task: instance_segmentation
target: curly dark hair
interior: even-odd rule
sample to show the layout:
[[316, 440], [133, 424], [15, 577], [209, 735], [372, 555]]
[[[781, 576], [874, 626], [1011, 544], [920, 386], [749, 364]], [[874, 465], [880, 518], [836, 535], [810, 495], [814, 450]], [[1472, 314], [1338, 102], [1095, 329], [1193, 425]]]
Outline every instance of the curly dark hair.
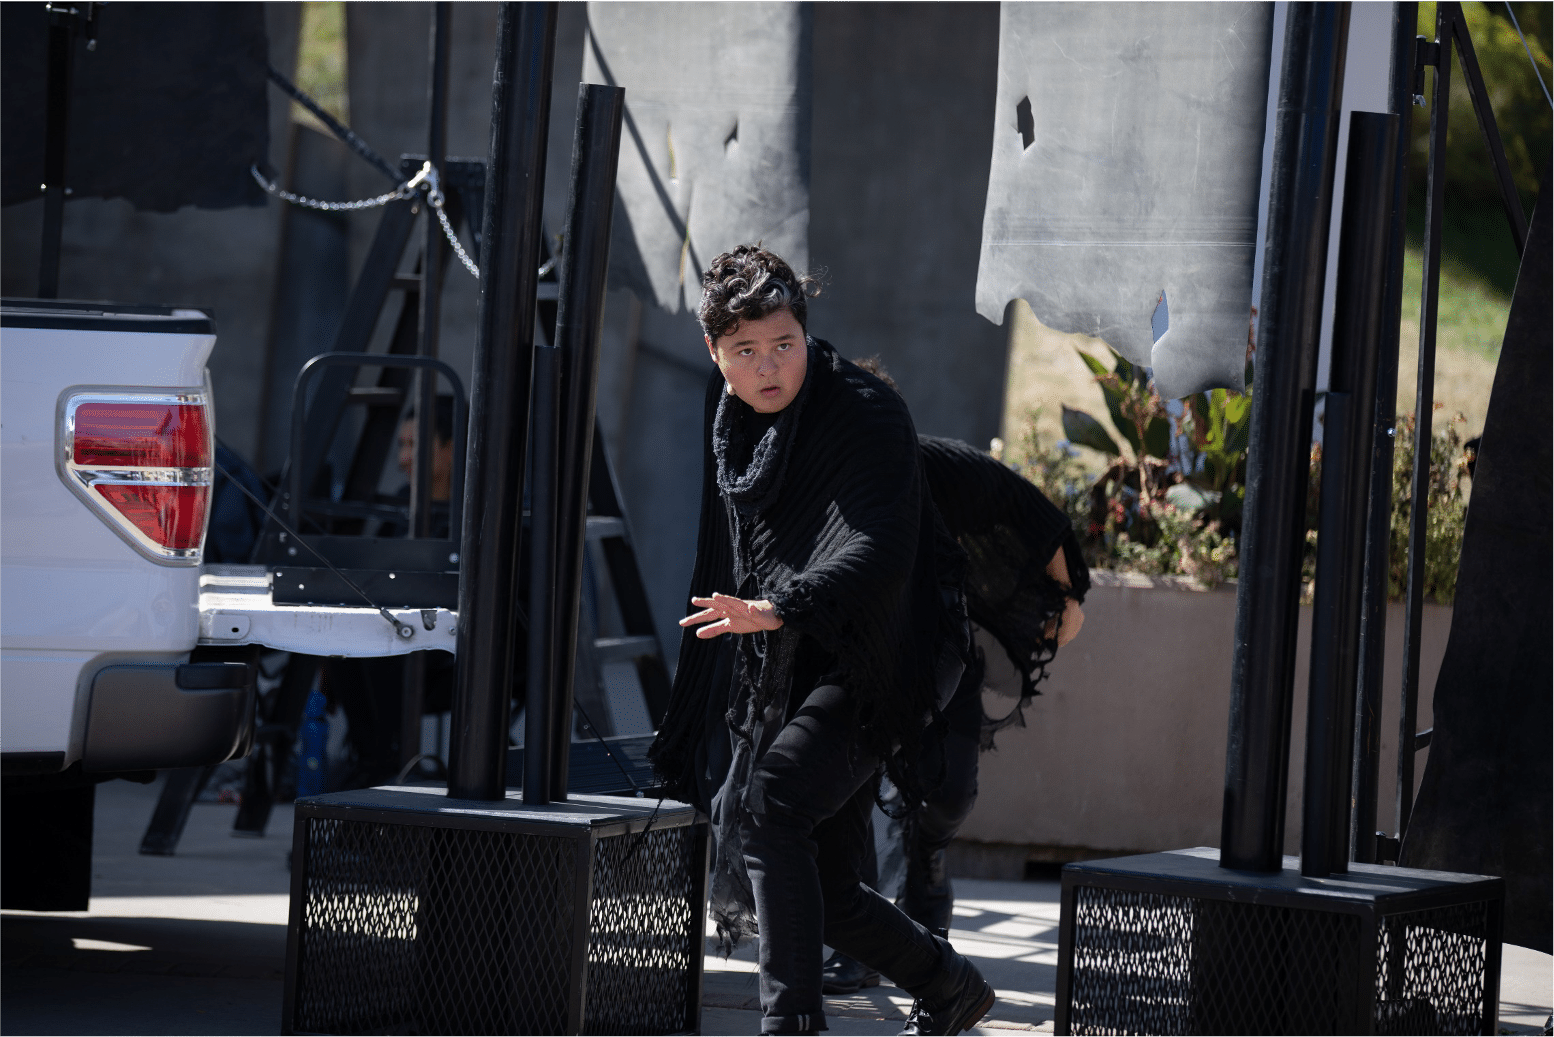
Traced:
[[715, 343], [720, 337], [734, 333], [743, 321], [760, 319], [786, 307], [807, 333], [807, 300], [820, 292], [820, 283], [810, 275], [798, 276], [785, 260], [757, 244], [743, 244], [716, 257], [701, 278], [703, 293], [697, 316], [706, 335]]

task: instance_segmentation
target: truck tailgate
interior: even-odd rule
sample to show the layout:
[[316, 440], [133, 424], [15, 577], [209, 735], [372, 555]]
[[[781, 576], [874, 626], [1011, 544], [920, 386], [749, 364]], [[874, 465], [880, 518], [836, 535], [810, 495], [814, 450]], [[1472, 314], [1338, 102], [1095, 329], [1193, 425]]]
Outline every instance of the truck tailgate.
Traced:
[[[201, 569], [199, 593], [200, 645], [258, 644], [275, 649], [311, 655], [345, 657], [385, 657], [432, 649], [454, 652], [456, 643], [456, 613], [442, 607], [388, 609], [402, 627], [398, 632], [375, 608], [363, 607], [275, 604], [271, 591], [272, 574], [263, 566], [250, 565], [210, 564]], [[408, 626], [410, 637], [401, 633]]]

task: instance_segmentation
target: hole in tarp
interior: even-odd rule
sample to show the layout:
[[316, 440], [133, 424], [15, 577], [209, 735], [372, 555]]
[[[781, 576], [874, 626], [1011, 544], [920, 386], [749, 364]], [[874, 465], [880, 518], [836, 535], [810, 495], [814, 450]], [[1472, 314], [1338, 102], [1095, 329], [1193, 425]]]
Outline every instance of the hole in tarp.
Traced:
[[730, 133], [725, 139], [724, 144], [725, 150], [738, 142], [738, 123], [737, 119]]
[[1168, 304], [1166, 294], [1163, 289], [1160, 294], [1155, 308], [1150, 319], [1153, 341], [1157, 342], [1168, 332], [1169, 324]]
[[1034, 142], [1034, 122], [1032, 108], [1028, 95], [1020, 101], [1016, 109], [1018, 129], [1022, 139], [1024, 149], [1029, 149]]

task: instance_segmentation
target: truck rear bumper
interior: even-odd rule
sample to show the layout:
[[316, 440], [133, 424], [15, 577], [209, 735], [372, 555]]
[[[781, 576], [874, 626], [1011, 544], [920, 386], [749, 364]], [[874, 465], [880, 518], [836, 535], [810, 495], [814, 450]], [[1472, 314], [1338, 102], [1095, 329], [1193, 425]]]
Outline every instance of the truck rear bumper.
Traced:
[[[200, 644], [211, 646], [256, 644], [279, 650], [312, 655], [359, 658], [396, 656], [433, 648], [453, 653], [456, 643], [456, 614], [445, 608], [389, 609], [401, 628], [397, 631], [375, 608], [359, 607], [275, 604], [271, 591], [272, 576], [264, 566], [206, 565], [200, 576], [199, 607]], [[400, 633], [408, 627], [410, 637]]]
[[133, 664], [104, 666], [93, 680], [82, 762], [83, 772], [105, 772], [206, 765], [245, 755], [252, 740], [257, 667], [247, 662], [193, 662], [177, 664]]

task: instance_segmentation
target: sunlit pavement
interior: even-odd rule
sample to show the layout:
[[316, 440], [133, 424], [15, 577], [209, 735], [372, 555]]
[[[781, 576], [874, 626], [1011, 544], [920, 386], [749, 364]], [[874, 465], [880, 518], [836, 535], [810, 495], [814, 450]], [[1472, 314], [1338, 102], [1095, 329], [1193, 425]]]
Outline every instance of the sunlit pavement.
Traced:
[[[1000, 882], [955, 879], [957, 901], [951, 939], [958, 951], [972, 957], [999, 997], [990, 1014], [971, 1033], [1001, 1033], [1009, 1031], [1052, 1031], [1058, 942], [1058, 885], [1054, 882]], [[709, 938], [704, 999], [704, 1033], [758, 1033], [759, 1009], [754, 944], [748, 941], [727, 961], [712, 952], [713, 942]], [[911, 1006], [910, 995], [884, 981], [881, 985], [854, 995], [827, 997], [826, 1010], [831, 1032], [839, 1034], [897, 1034]]]
[[[235, 807], [197, 803], [175, 858], [142, 857], [136, 852], [159, 788], [116, 782], [99, 788], [93, 899], [90, 912], [46, 915], [4, 912], [0, 1031], [10, 1034], [267, 1034], [279, 1030], [289, 881], [286, 863], [293, 817], [288, 807], [277, 807], [265, 839], [236, 839], [230, 833]], [[1056, 883], [960, 880], [952, 940], [960, 951], [972, 957], [998, 992], [996, 1007], [973, 1033], [1052, 1030], [1057, 947], [1058, 904]], [[711, 1034], [754, 1034], [760, 1029], [753, 945], [748, 943], [727, 960], [708, 953], [702, 1031]], [[1554, 1000], [1554, 958], [1507, 945], [1501, 991], [1501, 1030], [1538, 1033]], [[897, 1034], [911, 1002], [904, 992], [886, 983], [853, 996], [827, 999], [830, 1032], [838, 1034]]]

